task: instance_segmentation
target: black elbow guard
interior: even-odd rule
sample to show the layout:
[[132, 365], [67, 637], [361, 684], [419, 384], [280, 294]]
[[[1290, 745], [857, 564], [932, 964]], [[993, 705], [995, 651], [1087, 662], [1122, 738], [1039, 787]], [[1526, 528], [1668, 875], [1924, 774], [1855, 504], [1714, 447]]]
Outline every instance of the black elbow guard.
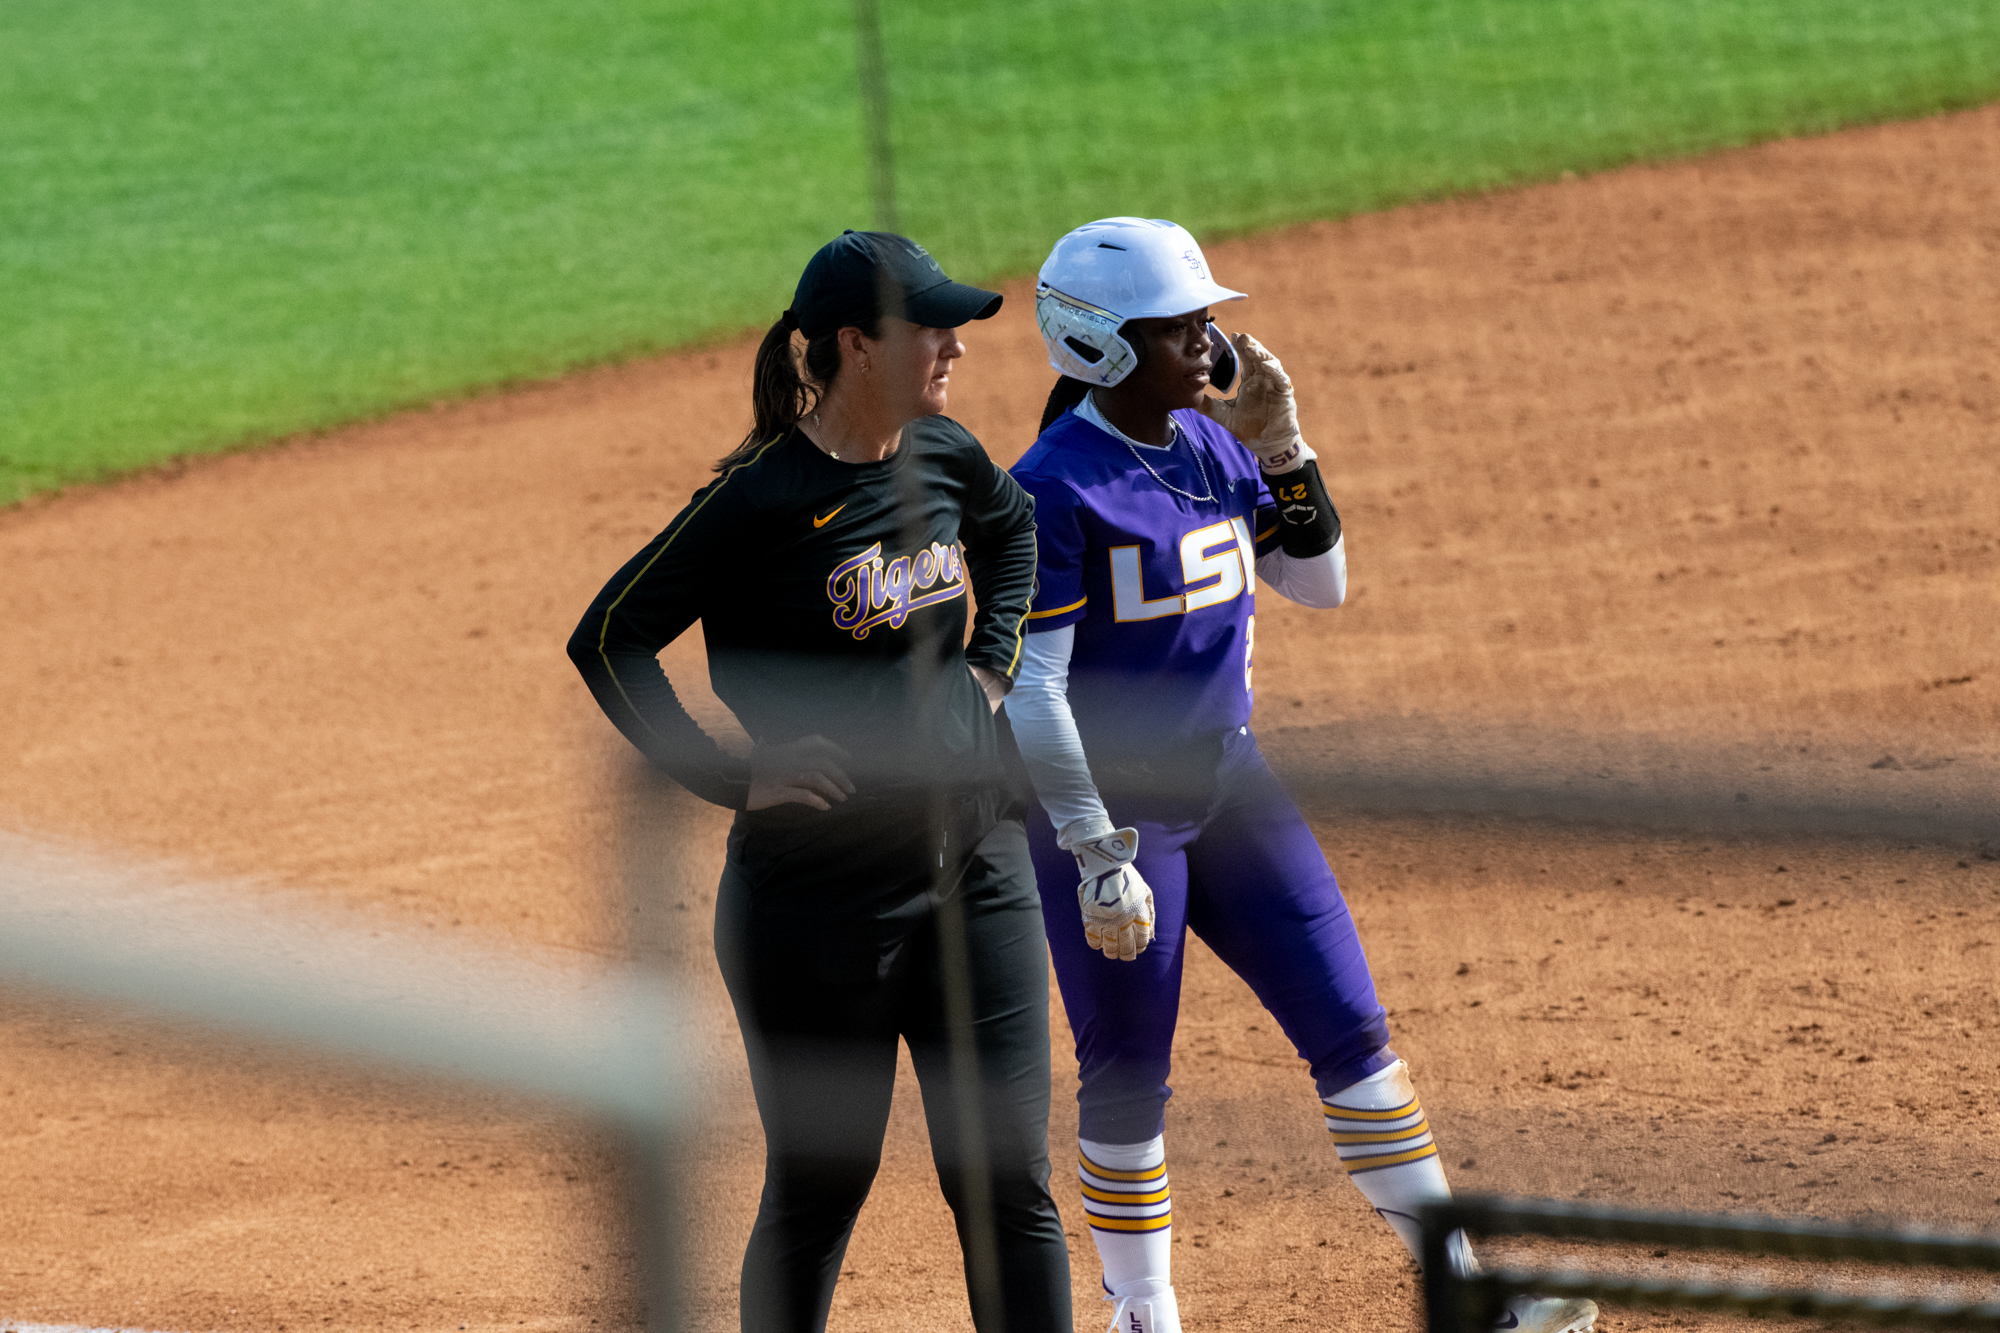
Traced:
[[1315, 459], [1308, 459], [1297, 471], [1265, 479], [1277, 506], [1279, 543], [1286, 555], [1301, 559], [1317, 557], [1332, 549], [1341, 536], [1341, 523], [1323, 482]]

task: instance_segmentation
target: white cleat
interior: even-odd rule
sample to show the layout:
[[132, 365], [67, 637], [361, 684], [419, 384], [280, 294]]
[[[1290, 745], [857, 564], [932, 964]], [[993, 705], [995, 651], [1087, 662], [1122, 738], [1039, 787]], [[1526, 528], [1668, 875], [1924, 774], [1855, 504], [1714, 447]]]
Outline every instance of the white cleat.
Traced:
[[1590, 1333], [1598, 1314], [1598, 1307], [1592, 1300], [1577, 1298], [1542, 1298], [1518, 1295], [1507, 1302], [1503, 1315], [1493, 1326], [1497, 1333]]
[[1115, 1298], [1107, 1296], [1107, 1300], [1115, 1300], [1114, 1313], [1108, 1333], [1181, 1333], [1176, 1296], [1171, 1286], [1160, 1285], [1156, 1291]]

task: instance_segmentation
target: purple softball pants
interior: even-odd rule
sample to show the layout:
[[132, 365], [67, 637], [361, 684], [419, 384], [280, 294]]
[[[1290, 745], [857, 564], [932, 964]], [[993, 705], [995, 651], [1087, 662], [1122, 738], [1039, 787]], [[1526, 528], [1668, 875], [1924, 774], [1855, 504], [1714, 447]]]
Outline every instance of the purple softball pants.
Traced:
[[1328, 1097], [1394, 1062], [1386, 1020], [1352, 919], [1328, 862], [1295, 805], [1246, 731], [1224, 737], [1220, 761], [1171, 793], [1126, 794], [1110, 782], [1103, 793], [1113, 822], [1138, 829], [1137, 866], [1155, 894], [1156, 939], [1134, 962], [1109, 959], [1086, 946], [1076, 896], [1078, 877], [1074, 856], [1058, 847], [1046, 812], [1030, 810], [1027, 826], [1054, 968], [1077, 1046], [1081, 1137], [1101, 1143], [1136, 1144], [1162, 1133], [1184, 961], [1185, 931], [1190, 928], [1253, 990], [1309, 1066], [1321, 1097]]

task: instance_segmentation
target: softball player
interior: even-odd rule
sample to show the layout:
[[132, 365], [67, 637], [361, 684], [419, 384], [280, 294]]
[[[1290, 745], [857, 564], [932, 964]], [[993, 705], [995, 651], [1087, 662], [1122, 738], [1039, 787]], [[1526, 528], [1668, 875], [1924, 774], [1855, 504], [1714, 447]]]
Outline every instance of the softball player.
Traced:
[[[975, 1326], [982, 1333], [1071, 1333], [1068, 1258], [1060, 1217], [1048, 1192], [1047, 1118], [1050, 1092], [1046, 950], [1017, 796], [1010, 795], [992, 710], [1017, 664], [1035, 562], [1031, 501], [964, 428], [942, 416], [960, 323], [994, 314], [999, 295], [951, 282], [922, 248], [897, 235], [850, 232], [819, 250], [756, 356], [754, 429], [678, 516], [603, 587], [568, 645], [602, 709], [638, 749], [698, 796], [737, 811], [717, 905], [716, 950], [742, 1029], [768, 1152], [764, 1188], [743, 1268], [741, 1315], [745, 1333], [820, 1333], [844, 1252], [879, 1159], [902, 1039], [919, 1076], [940, 1184], [957, 1220]], [[713, 686], [756, 744], [748, 759], [724, 752], [681, 708], [656, 653], [700, 619]], [[793, 335], [805, 337], [802, 380]], [[978, 602], [967, 636], [968, 589]]]
[[[1346, 596], [1342, 530], [1311, 450], [1299, 436], [1290, 383], [1278, 361], [1244, 333], [1227, 343], [1209, 321], [1209, 307], [1244, 295], [1216, 284], [1193, 237], [1172, 222], [1113, 217], [1065, 235], [1041, 270], [1036, 315], [1058, 380], [1038, 439], [1012, 471], [1037, 504], [1038, 579], [1019, 676], [1005, 706], [1041, 806], [1027, 821], [1050, 947], [1080, 1060], [1080, 1185], [1118, 1331], [1180, 1333], [1170, 1272], [1171, 1208], [1163, 1129], [1187, 927], [1250, 985], [1309, 1064], [1337, 1153], [1358, 1188], [1417, 1257], [1416, 1208], [1449, 1192], [1407, 1065], [1396, 1056], [1355, 927], [1326, 859], [1250, 735], [1254, 580], [1307, 607], [1337, 608]], [[1543, 1333], [1583, 1333], [1596, 1317], [1592, 1302], [1518, 1298], [1502, 1324]], [[1239, 376], [1243, 385], [1229, 402], [1204, 394]], [[1460, 1236], [1454, 1262], [1473, 1262]]]

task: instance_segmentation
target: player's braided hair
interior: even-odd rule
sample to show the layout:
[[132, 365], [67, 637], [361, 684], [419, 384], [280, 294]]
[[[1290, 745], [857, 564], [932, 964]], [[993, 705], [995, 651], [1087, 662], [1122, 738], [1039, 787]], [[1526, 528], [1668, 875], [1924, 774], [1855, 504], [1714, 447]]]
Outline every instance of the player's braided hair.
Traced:
[[1065, 412], [1080, 403], [1088, 394], [1091, 386], [1084, 381], [1065, 375], [1059, 378], [1052, 387], [1045, 405], [1038, 428], [1038, 434], [1045, 430]]
[[[715, 464], [718, 473], [748, 459], [759, 447], [790, 432], [801, 418], [813, 411], [840, 372], [838, 329], [806, 341], [802, 358], [795, 345], [793, 336], [799, 326], [789, 309], [764, 335], [753, 364], [753, 426], [736, 448]], [[853, 325], [871, 340], [880, 336], [879, 317]]]

